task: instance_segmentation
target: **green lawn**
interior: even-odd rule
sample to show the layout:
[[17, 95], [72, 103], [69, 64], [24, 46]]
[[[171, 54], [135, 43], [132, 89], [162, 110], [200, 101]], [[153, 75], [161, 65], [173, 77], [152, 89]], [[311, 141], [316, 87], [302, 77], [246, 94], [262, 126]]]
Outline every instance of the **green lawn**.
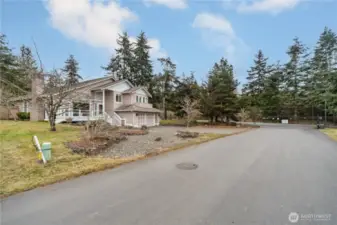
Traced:
[[[66, 125], [57, 125], [57, 132], [50, 132], [48, 129], [48, 123], [40, 122], [30, 122], [0, 121], [0, 127], [1, 147], [0, 151], [2, 160], [0, 165], [2, 172], [0, 179], [0, 196], [4, 196], [43, 185], [74, 177], [91, 172], [113, 167], [126, 161], [130, 161], [130, 159], [110, 159], [95, 157], [87, 157], [72, 153], [64, 146], [64, 142], [76, 139], [80, 137], [83, 127], [78, 127]], [[40, 143], [48, 141], [52, 143], [52, 160], [46, 165], [37, 164], [37, 154], [32, 143], [32, 135], [37, 135]]]
[[337, 129], [325, 129], [322, 131], [333, 139], [337, 141]]
[[[57, 182], [63, 180], [68, 179], [92, 172], [114, 167], [125, 163], [148, 157], [143, 155], [120, 159], [105, 158], [97, 157], [87, 157], [76, 154], [72, 154], [70, 150], [65, 147], [64, 142], [78, 139], [83, 131], [83, 127], [79, 127], [67, 125], [57, 125], [57, 132], [50, 132], [48, 123], [40, 122], [30, 122], [0, 121], [0, 130], [1, 144], [0, 155], [1, 159], [0, 197], [11, 195], [15, 193], [31, 189], [40, 186]], [[45, 165], [37, 163], [37, 154], [35, 148], [32, 143], [32, 135], [37, 135], [40, 142], [52, 142], [52, 160]], [[226, 136], [222, 134], [202, 134], [199, 138], [193, 139], [189, 142], [172, 146], [159, 153], [166, 152], [205, 142]]]

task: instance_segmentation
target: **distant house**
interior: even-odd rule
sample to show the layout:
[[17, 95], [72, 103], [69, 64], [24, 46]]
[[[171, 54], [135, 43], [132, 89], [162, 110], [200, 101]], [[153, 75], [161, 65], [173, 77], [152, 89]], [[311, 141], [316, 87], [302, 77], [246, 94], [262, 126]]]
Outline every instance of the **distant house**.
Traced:
[[[103, 119], [113, 125], [120, 126], [125, 126], [140, 127], [144, 125], [149, 126], [154, 126], [159, 125], [159, 116], [160, 110], [154, 108], [149, 102], [151, 95], [145, 87], [136, 87], [127, 80], [116, 80], [111, 77], [103, 77], [78, 83], [74, 86], [75, 90], [76, 99], [67, 99], [57, 113], [56, 123], [64, 122], [70, 118], [74, 122]], [[36, 96], [42, 93], [43, 80], [37, 78], [33, 83], [32, 93], [25, 97], [21, 97], [17, 104], [21, 112], [31, 112], [31, 120], [35, 121], [40, 120], [49, 120], [43, 106], [38, 101]]]

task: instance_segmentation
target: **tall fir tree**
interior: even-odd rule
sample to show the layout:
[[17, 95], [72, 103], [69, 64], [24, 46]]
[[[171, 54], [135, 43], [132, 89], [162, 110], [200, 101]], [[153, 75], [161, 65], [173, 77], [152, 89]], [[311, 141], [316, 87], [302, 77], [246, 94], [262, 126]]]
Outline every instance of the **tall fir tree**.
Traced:
[[233, 117], [238, 110], [238, 104], [237, 89], [239, 82], [235, 79], [233, 66], [226, 60], [222, 58], [219, 62], [215, 64], [213, 68], [210, 72], [208, 76], [207, 81], [203, 84], [202, 88], [201, 97], [201, 109], [204, 114], [209, 117], [212, 122], [217, 121], [219, 117], [222, 121], [226, 117], [228, 123], [231, 117]]
[[65, 61], [65, 65], [63, 69], [61, 70], [67, 74], [67, 79], [70, 85], [73, 85], [80, 82], [78, 81], [84, 79], [79, 75], [78, 70], [79, 72], [79, 63], [78, 63], [73, 55], [70, 55], [68, 59]]
[[172, 62], [170, 58], [169, 57], [167, 58], [159, 58], [158, 60], [161, 64], [163, 68], [163, 72], [161, 75], [158, 80], [160, 87], [161, 92], [162, 108], [164, 112], [164, 118], [167, 119], [167, 112], [172, 99], [173, 94], [172, 91], [174, 87], [174, 82], [177, 78], [176, 77], [176, 65]]
[[281, 104], [281, 92], [280, 88], [282, 80], [283, 75], [283, 71], [281, 66], [278, 62], [276, 65], [271, 66], [270, 74], [265, 78], [264, 87], [263, 94], [262, 92], [261, 99], [261, 104], [262, 104], [261, 108], [263, 115], [267, 117], [278, 118], [281, 116], [282, 109]]
[[312, 89], [311, 92], [311, 96], [315, 96], [314, 100], [315, 106], [321, 108], [327, 106], [329, 112], [336, 116], [337, 112], [337, 49], [337, 35], [332, 30], [327, 27], [325, 27], [318, 41], [314, 50], [314, 55], [311, 64], [312, 74], [311, 85]]
[[284, 73], [284, 83], [285, 81], [284, 90], [286, 93], [286, 97], [285, 102], [287, 106], [293, 113], [293, 118], [296, 122], [298, 120], [299, 110], [303, 106], [306, 101], [304, 89], [306, 80], [308, 76], [309, 71], [310, 67], [308, 66], [309, 58], [308, 49], [297, 37], [293, 39], [293, 44], [289, 48], [287, 52], [289, 59], [288, 63], [285, 64]]
[[33, 76], [38, 73], [38, 68], [35, 60], [31, 50], [30, 48], [24, 45], [23, 44], [20, 48], [20, 54], [17, 58], [18, 62], [18, 66], [20, 77], [19, 81], [21, 86], [27, 91], [31, 90], [31, 81]]
[[152, 63], [150, 59], [150, 56], [149, 51], [151, 48], [148, 43], [147, 37], [146, 36], [144, 32], [141, 32], [137, 38], [134, 51], [134, 85], [139, 86], [144, 86], [149, 88], [149, 85], [153, 77], [153, 70]]
[[259, 107], [257, 108], [262, 108], [263, 104], [262, 95], [264, 91], [265, 87], [265, 81], [267, 77], [270, 74], [271, 70], [269, 65], [268, 67], [268, 58], [265, 57], [262, 51], [263, 50], [259, 50], [254, 60], [254, 65], [248, 70], [248, 74], [247, 79], [248, 83], [244, 85], [243, 92], [245, 95], [250, 96], [252, 106]]
[[197, 100], [200, 98], [199, 91], [199, 87], [193, 72], [192, 72], [187, 76], [184, 74], [176, 79], [175, 84], [176, 82], [175, 87], [173, 99], [174, 104], [173, 105], [173, 110], [178, 117], [183, 117], [186, 113], [182, 108], [182, 107], [181, 103], [184, 98], [187, 97], [193, 101]]
[[0, 64], [1, 78], [4, 79], [9, 82], [16, 82], [17, 78], [16, 76], [17, 74], [17, 61], [15, 56], [12, 52], [12, 49], [9, 48], [8, 43], [4, 34], [0, 34]]
[[134, 47], [130, 40], [130, 39], [127, 32], [124, 32], [121, 36], [119, 33], [119, 36], [117, 40], [118, 47], [119, 48], [115, 49], [115, 54], [111, 57], [109, 62], [107, 66], [103, 67], [102, 68], [106, 70], [108, 73], [107, 75], [113, 76], [115, 79], [119, 80], [126, 79], [133, 83], [135, 83], [135, 70], [136, 72], [135, 66]]

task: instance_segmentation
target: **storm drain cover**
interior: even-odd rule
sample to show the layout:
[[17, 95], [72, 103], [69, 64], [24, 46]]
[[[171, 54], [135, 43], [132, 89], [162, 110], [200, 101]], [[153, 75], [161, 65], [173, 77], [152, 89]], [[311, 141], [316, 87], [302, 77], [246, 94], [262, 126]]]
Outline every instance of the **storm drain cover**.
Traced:
[[179, 163], [181, 164], [177, 164], [176, 166], [178, 169], [187, 170], [193, 170], [198, 168], [198, 165], [194, 163]]

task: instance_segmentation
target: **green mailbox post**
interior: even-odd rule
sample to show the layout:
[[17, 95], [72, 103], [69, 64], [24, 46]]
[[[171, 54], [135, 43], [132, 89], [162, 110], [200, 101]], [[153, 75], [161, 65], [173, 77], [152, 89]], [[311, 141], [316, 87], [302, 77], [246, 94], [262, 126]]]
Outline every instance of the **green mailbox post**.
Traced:
[[44, 142], [41, 147], [42, 153], [46, 161], [52, 160], [51, 159], [51, 143], [49, 142]]

